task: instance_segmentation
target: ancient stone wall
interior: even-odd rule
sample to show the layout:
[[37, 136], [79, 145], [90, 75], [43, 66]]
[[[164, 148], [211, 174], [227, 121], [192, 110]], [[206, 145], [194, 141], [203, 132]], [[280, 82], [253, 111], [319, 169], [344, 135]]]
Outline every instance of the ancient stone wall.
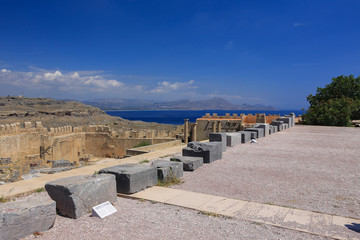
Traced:
[[[229, 132], [240, 131], [245, 128], [253, 126], [256, 123], [270, 123], [275, 120], [280, 116], [278, 115], [270, 115], [266, 116], [266, 114], [247, 114], [249, 115], [241, 114], [240, 115], [236, 114], [231, 115], [228, 113], [226, 113], [225, 116], [220, 116], [215, 113], [214, 112], [212, 116], [210, 113], [206, 113], [206, 115], [201, 117], [196, 120], [197, 125], [196, 130], [196, 140], [199, 141], [204, 140], [209, 138], [209, 133], [214, 132]], [[191, 139], [192, 129], [193, 123], [189, 123], [188, 133]]]
[[21, 175], [28, 173], [31, 169], [47, 167], [51, 165], [51, 161], [56, 160], [65, 159], [75, 164], [82, 160], [92, 157], [115, 157], [119, 158], [124, 157], [126, 153], [126, 149], [131, 148], [140, 143], [146, 141], [152, 144], [165, 142], [174, 140], [175, 133], [164, 131], [144, 130], [132, 131], [111, 131], [108, 126], [100, 125], [93, 125], [82, 127], [65, 126], [56, 128], [45, 129], [40, 122], [33, 123], [26, 122], [22, 125], [19, 123], [0, 125], [0, 181], [13, 181], [18, 180]]

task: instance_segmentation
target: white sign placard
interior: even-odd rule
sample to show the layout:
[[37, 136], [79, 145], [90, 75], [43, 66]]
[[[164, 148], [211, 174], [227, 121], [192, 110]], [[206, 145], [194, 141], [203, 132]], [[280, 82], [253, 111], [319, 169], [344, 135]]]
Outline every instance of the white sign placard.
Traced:
[[96, 216], [102, 218], [106, 217], [116, 212], [118, 212], [117, 211], [113, 205], [108, 201], [93, 207], [92, 210], [92, 216]]

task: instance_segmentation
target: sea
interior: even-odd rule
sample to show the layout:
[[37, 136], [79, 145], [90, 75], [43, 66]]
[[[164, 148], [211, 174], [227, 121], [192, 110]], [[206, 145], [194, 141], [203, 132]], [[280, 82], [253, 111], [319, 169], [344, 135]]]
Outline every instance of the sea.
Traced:
[[137, 120], [147, 122], [153, 122], [167, 124], [177, 125], [181, 125], [184, 123], [184, 119], [189, 119], [190, 122], [195, 122], [197, 118], [203, 117], [206, 113], [216, 113], [221, 116], [225, 116], [225, 113], [236, 114], [254, 114], [258, 113], [275, 114], [286, 115], [290, 113], [295, 113], [296, 116], [301, 115], [305, 112], [301, 110], [282, 110], [272, 111], [250, 110], [203, 110], [199, 111], [179, 110], [163, 110], [159, 111], [105, 111], [108, 115], [120, 117], [130, 120]]

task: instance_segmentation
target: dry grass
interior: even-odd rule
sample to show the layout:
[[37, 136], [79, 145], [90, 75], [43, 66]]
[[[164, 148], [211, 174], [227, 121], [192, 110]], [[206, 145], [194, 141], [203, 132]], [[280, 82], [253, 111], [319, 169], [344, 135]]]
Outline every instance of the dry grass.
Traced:
[[169, 177], [164, 180], [158, 180], [157, 186], [164, 187], [168, 187], [170, 186], [182, 184], [184, 182], [181, 179], [176, 177], [176, 176], [173, 175]]

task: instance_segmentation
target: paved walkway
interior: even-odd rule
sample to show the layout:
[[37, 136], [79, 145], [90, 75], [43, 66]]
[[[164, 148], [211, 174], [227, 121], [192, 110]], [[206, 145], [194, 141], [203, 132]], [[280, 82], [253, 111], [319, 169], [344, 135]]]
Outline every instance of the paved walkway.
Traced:
[[121, 159], [116, 159], [110, 158], [101, 160], [101, 163], [74, 169], [68, 171], [52, 174], [45, 175], [40, 177], [29, 179], [3, 185], [0, 185], [0, 197], [14, 197], [18, 195], [35, 191], [37, 189], [44, 187], [47, 182], [62, 178], [73, 176], [82, 175], [89, 175], [93, 174], [101, 169], [121, 164], [130, 163], [137, 163], [143, 160], [152, 160], [157, 158], [175, 154], [180, 152], [186, 146], [183, 144], [181, 145], [162, 150], [152, 152], [132, 157]]
[[360, 239], [360, 220], [325, 214], [284, 207], [266, 204], [262, 204], [258, 203], [210, 195], [169, 188], [159, 187], [153, 187], [131, 195], [118, 195], [139, 199], [143, 199], [168, 204], [197, 210], [212, 213], [219, 214], [225, 216], [279, 227], [308, 233], [316, 235], [338, 239]]

